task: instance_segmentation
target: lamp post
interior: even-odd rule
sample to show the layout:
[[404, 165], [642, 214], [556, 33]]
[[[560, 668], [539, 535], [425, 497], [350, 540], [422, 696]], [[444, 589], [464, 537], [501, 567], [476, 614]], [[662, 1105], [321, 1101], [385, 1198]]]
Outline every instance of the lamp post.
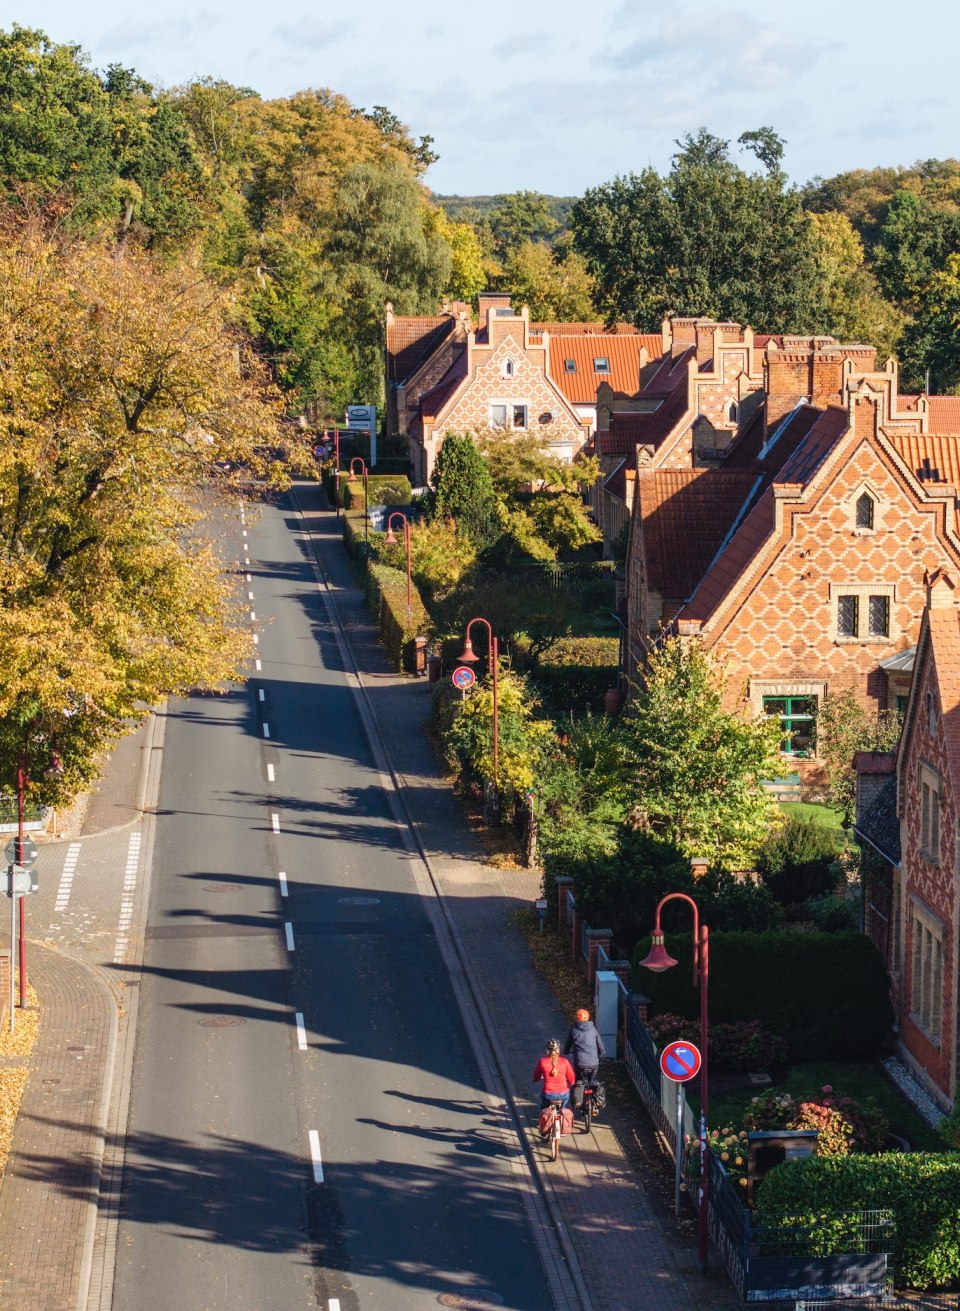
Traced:
[[334, 450], [335, 468], [334, 472], [335, 486], [335, 514], [338, 519], [340, 510], [339, 497], [340, 459], [340, 438], [339, 427], [335, 424], [334, 433]]
[[359, 463], [361, 467], [364, 492], [365, 538], [365, 561], [368, 557], [369, 533], [368, 494], [368, 468], [361, 456], [351, 458], [348, 482], [352, 483], [356, 481], [356, 476], [354, 470], [354, 465]]
[[655, 920], [650, 953], [640, 964], [656, 972], [662, 972], [676, 965], [677, 961], [668, 954], [664, 945], [664, 936], [661, 926], [661, 911], [664, 905], [672, 900], [683, 900], [693, 909], [693, 984], [700, 987], [700, 1039], [701, 1057], [700, 1080], [700, 1122], [699, 1126], [700, 1164], [699, 1172], [700, 1202], [698, 1223], [699, 1265], [705, 1271], [707, 1267], [709, 1238], [708, 1219], [707, 1123], [708, 1101], [708, 989], [709, 967], [709, 932], [707, 924], [701, 924], [697, 903], [687, 894], [676, 892], [662, 897], [655, 910]]
[[396, 539], [391, 526], [393, 519], [397, 517], [401, 518], [403, 522], [403, 530], [406, 554], [407, 592], [407, 626], [409, 631], [411, 622], [412, 598], [411, 547], [410, 525], [406, 515], [399, 511], [393, 511], [388, 518], [385, 542], [388, 546], [396, 544]]
[[474, 652], [470, 635], [470, 629], [476, 622], [486, 626], [489, 639], [488, 672], [492, 677], [493, 701], [493, 781], [495, 792], [498, 787], [498, 643], [489, 620], [481, 617], [475, 617], [466, 624], [464, 650], [458, 659], [465, 663], [476, 663], [479, 658]]
[[[17, 754], [16, 784], [17, 800], [17, 860], [13, 863], [20, 864], [23, 856], [25, 813], [25, 795], [28, 784], [28, 746], [26, 737]], [[19, 1004], [21, 1009], [26, 1006], [27, 973], [24, 898], [20, 897], [18, 940], [19, 986]], [[60, 777], [64, 772], [63, 765], [58, 754], [51, 750], [48, 767], [44, 772], [46, 777]]]

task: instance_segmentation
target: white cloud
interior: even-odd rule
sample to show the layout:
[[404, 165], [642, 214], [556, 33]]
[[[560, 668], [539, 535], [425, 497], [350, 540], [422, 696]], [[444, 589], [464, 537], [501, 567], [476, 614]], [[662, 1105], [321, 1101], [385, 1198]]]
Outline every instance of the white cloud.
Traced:
[[272, 33], [273, 39], [283, 47], [298, 52], [314, 52], [328, 48], [353, 31], [350, 25], [344, 22], [324, 22], [312, 17], [303, 17], [274, 27]]

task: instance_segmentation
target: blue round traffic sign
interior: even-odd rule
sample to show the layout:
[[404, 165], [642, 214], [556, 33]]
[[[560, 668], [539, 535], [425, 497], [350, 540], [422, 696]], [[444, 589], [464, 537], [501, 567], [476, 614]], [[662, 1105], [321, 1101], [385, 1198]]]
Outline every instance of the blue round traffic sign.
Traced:
[[662, 1073], [675, 1082], [685, 1082], [696, 1076], [701, 1066], [701, 1052], [693, 1044], [681, 1041], [674, 1041], [666, 1046], [660, 1054], [660, 1066]]
[[467, 666], [459, 666], [453, 671], [452, 678], [453, 683], [459, 690], [465, 690], [475, 683], [475, 675], [472, 669]]

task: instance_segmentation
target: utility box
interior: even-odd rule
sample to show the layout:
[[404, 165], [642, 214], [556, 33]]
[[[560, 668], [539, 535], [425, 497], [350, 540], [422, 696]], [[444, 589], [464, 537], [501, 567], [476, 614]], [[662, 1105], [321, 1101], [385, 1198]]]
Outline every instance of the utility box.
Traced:
[[748, 1134], [748, 1196], [752, 1200], [756, 1186], [770, 1170], [782, 1162], [810, 1157], [815, 1151], [818, 1135], [818, 1130], [785, 1130], [757, 1131]]
[[620, 982], [616, 974], [611, 971], [597, 970], [595, 981], [595, 1023], [608, 1056], [616, 1058], [618, 1030]]

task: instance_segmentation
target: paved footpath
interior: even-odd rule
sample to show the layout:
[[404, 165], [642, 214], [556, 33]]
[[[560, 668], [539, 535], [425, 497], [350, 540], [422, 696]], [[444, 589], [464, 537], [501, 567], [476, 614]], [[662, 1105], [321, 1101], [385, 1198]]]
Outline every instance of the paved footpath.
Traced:
[[[338, 522], [312, 489], [297, 487], [304, 520], [344, 629], [390, 764], [401, 785], [401, 795], [458, 937], [477, 996], [498, 1046], [513, 1100], [524, 1108], [533, 1154], [544, 1155], [535, 1129], [538, 1103], [529, 1078], [547, 1037], [563, 1037], [569, 1024], [547, 984], [533, 969], [528, 948], [511, 923], [512, 912], [539, 896], [539, 876], [531, 871], [497, 869], [486, 864], [483, 851], [439, 766], [425, 734], [432, 698], [426, 682], [397, 674], [390, 664], [341, 543]], [[633, 1171], [613, 1132], [600, 1121], [591, 1135], [576, 1134], [564, 1141], [559, 1167], [545, 1163], [542, 1171], [582, 1272], [594, 1311], [691, 1311], [700, 1306], [738, 1305], [721, 1269], [702, 1276], [692, 1247], [678, 1265], [649, 1199], [636, 1183]]]

